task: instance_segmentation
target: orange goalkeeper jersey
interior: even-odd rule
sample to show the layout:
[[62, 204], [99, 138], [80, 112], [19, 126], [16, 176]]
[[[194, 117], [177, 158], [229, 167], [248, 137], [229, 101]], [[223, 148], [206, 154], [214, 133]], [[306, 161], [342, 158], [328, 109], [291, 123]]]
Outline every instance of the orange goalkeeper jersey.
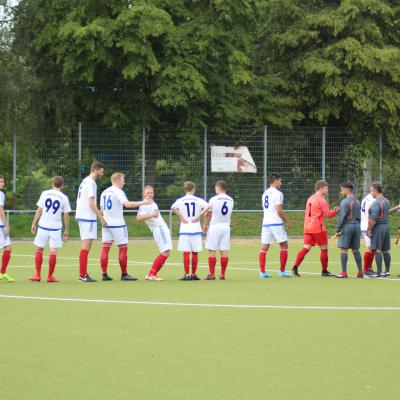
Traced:
[[330, 210], [327, 202], [322, 196], [314, 194], [308, 198], [306, 205], [304, 225], [304, 233], [314, 233], [325, 232], [326, 230], [324, 223], [324, 217], [331, 218], [336, 215], [336, 211]]

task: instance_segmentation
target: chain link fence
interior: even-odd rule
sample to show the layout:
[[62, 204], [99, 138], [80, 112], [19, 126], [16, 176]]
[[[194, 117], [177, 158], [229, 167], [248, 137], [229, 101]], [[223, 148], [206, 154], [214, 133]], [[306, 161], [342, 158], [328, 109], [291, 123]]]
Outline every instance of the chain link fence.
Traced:
[[[356, 135], [343, 128], [297, 127], [290, 129], [266, 126], [256, 127], [245, 127], [220, 133], [204, 128], [185, 130], [137, 128], [121, 130], [103, 127], [93, 124], [79, 123], [72, 126], [35, 136], [30, 135], [16, 136], [10, 141], [13, 146], [13, 170], [3, 170], [0, 161], [0, 171], [12, 185], [15, 193], [10, 193], [8, 209], [33, 209], [41, 191], [49, 186], [49, 178], [55, 175], [62, 175], [65, 180], [65, 190], [74, 208], [77, 189], [82, 178], [90, 172], [90, 165], [93, 160], [99, 160], [106, 165], [106, 175], [99, 183], [99, 192], [110, 184], [109, 177], [113, 172], [120, 171], [126, 174], [125, 191], [130, 199], [140, 199], [144, 184], [152, 184], [156, 192], [156, 199], [161, 209], [169, 209], [174, 200], [182, 193], [182, 181], [189, 179], [196, 183], [198, 195], [208, 198], [214, 193], [214, 183], [221, 179], [228, 181], [229, 190], [236, 202], [236, 208], [243, 210], [260, 210], [260, 195], [268, 185], [268, 174], [278, 172], [282, 177], [286, 209], [301, 210], [317, 179], [325, 179], [331, 184], [330, 199], [336, 203], [341, 181], [350, 181], [355, 184], [358, 195], [366, 191], [373, 180], [383, 180], [386, 195], [393, 201], [398, 202], [400, 177], [397, 166], [398, 154], [380, 137], [373, 139], [366, 135]], [[253, 173], [237, 172], [213, 172], [211, 162], [211, 146], [247, 147], [254, 161], [257, 171]]]

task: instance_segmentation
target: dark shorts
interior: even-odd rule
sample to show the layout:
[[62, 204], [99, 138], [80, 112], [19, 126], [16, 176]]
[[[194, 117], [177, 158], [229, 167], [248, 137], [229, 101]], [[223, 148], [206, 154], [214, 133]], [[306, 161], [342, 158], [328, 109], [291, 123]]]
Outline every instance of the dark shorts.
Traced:
[[340, 248], [355, 249], [359, 249], [360, 247], [360, 239], [361, 233], [359, 224], [345, 224], [342, 231], [342, 235], [339, 237], [338, 242], [338, 247]]
[[390, 232], [389, 225], [387, 224], [379, 224], [381, 225], [376, 225], [372, 231], [371, 244], [371, 248], [373, 251], [377, 250], [386, 251], [390, 250], [391, 243], [390, 242]]
[[305, 233], [304, 236], [304, 244], [313, 246], [318, 245], [324, 245], [328, 243], [328, 238], [326, 230], [325, 232], [313, 233]]

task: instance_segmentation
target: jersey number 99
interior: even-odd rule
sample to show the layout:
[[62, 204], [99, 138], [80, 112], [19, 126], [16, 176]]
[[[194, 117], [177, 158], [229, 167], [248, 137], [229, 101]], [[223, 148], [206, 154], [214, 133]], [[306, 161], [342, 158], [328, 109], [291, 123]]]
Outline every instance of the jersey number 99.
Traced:
[[47, 198], [45, 202], [46, 212], [50, 212], [48, 211], [52, 208], [54, 214], [59, 210], [60, 206], [60, 201], [56, 200], [53, 202], [51, 198]]

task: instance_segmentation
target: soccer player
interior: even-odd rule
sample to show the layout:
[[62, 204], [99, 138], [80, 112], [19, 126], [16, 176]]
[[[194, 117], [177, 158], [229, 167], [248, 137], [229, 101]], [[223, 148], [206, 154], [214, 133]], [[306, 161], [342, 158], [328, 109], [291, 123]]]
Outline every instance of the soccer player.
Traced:
[[154, 261], [150, 270], [144, 279], [151, 281], [162, 281], [163, 279], [158, 276], [158, 274], [168, 258], [173, 247], [172, 244], [171, 234], [169, 229], [159, 211], [157, 204], [153, 201], [154, 197], [154, 190], [152, 186], [148, 185], [144, 187], [143, 199], [150, 204], [140, 206], [137, 216], [137, 220], [145, 222], [153, 233], [153, 237], [157, 245], [160, 252]]
[[7, 272], [7, 268], [11, 257], [11, 249], [12, 251], [11, 241], [9, 236], [10, 232], [10, 227], [8, 222], [4, 211], [5, 201], [5, 195], [3, 191], [5, 184], [5, 180], [3, 176], [0, 176], [0, 248], [3, 248], [3, 252], [0, 273], [0, 280], [5, 280], [9, 282], [13, 282], [16, 280], [10, 276]]
[[104, 174], [104, 165], [101, 163], [96, 161], [91, 164], [91, 174], [82, 180], [79, 188], [76, 206], [76, 219], [78, 222], [80, 232], [81, 244], [81, 249], [79, 259], [79, 280], [87, 283], [96, 281], [89, 276], [87, 272], [88, 256], [93, 240], [97, 240], [97, 217], [100, 220], [102, 225], [106, 225], [106, 221], [97, 206], [97, 186], [96, 181], [100, 179]]
[[292, 271], [295, 276], [300, 277], [298, 270], [298, 268], [306, 255], [313, 246], [317, 245], [321, 248], [320, 260], [322, 268], [322, 277], [330, 277], [335, 275], [328, 271], [328, 248], [327, 250], [328, 239], [327, 232], [324, 223], [324, 217], [333, 218], [337, 213], [340, 208], [336, 207], [332, 210], [329, 210], [329, 206], [325, 198], [328, 194], [329, 190], [328, 182], [322, 180], [318, 180], [315, 185], [315, 194], [309, 197], [306, 204], [304, 227], [304, 246], [297, 255]]
[[229, 259], [228, 254], [230, 247], [230, 226], [231, 216], [234, 205], [234, 201], [230, 196], [226, 194], [227, 190], [227, 183], [224, 181], [218, 181], [215, 186], [215, 191], [216, 195], [209, 200], [209, 211], [205, 214], [203, 230], [207, 234], [206, 241], [206, 247], [209, 251], [209, 256], [208, 260], [209, 268], [209, 273], [205, 279], [208, 280], [215, 280], [215, 269], [217, 260], [216, 255], [217, 250], [219, 250], [221, 256], [220, 260], [221, 270], [219, 277], [220, 280], [225, 280], [225, 275]]
[[[31, 232], [36, 235], [34, 242], [36, 247], [35, 258], [35, 274], [28, 279], [34, 281], [41, 281], [41, 270], [43, 259], [43, 251], [45, 246], [49, 245], [50, 249], [49, 262], [49, 268], [47, 282], [58, 282], [58, 279], [53, 275], [55, 270], [56, 265], [57, 249], [62, 247], [62, 215], [64, 218], [64, 231], [63, 238], [67, 241], [69, 233], [69, 215], [71, 209], [68, 197], [60, 191], [65, 180], [60, 176], [55, 176], [52, 180], [52, 189], [43, 191], [37, 203], [38, 208], [34, 217], [31, 228]], [[39, 220], [38, 229], [37, 223]]]
[[125, 183], [125, 175], [119, 172], [112, 174], [111, 179], [112, 186], [104, 190], [100, 197], [100, 205], [103, 216], [107, 223], [102, 228], [102, 249], [100, 257], [100, 261], [102, 272], [102, 281], [110, 281], [113, 279], [107, 274], [109, 252], [113, 242], [119, 247], [119, 262], [121, 270], [121, 280], [126, 281], [136, 281], [136, 278], [128, 274], [127, 267], [128, 233], [123, 213], [123, 208], [135, 208], [148, 203], [142, 201], [138, 202], [128, 201], [126, 195], [123, 190]]
[[361, 226], [361, 231], [365, 244], [364, 262], [364, 266], [363, 270], [365, 275], [373, 275], [374, 273], [372, 267], [374, 256], [374, 254], [371, 249], [371, 239], [367, 233], [368, 227], [369, 211], [370, 207], [375, 200], [370, 192], [369, 194], [364, 197], [361, 203], [361, 221], [360, 228]]
[[263, 278], [270, 278], [271, 276], [265, 269], [267, 253], [271, 244], [275, 241], [280, 244], [280, 268], [279, 275], [282, 277], [289, 277], [291, 276], [290, 272], [286, 271], [286, 266], [288, 255], [288, 239], [284, 224], [286, 224], [291, 229], [292, 225], [283, 210], [283, 194], [280, 190], [282, 183], [281, 178], [278, 174], [274, 173], [269, 176], [270, 187], [262, 194], [262, 205], [264, 213], [262, 228], [261, 242], [262, 244], [259, 255], [260, 277]]
[[362, 265], [362, 259], [359, 251], [360, 243], [360, 231], [361, 209], [360, 204], [354, 196], [353, 191], [354, 189], [352, 183], [343, 183], [341, 186], [341, 193], [344, 198], [340, 204], [338, 220], [336, 231], [336, 235], [339, 239], [338, 242], [338, 246], [341, 250], [341, 257], [342, 273], [335, 276], [338, 278], [348, 278], [347, 272], [348, 248], [352, 249], [358, 271], [357, 278], [363, 278]]
[[[178, 251], [183, 252], [184, 275], [180, 280], [185, 281], [196, 280], [200, 280], [196, 273], [198, 264], [198, 254], [202, 249], [202, 230], [200, 222], [200, 218], [209, 210], [210, 206], [206, 201], [194, 195], [196, 187], [194, 183], [190, 181], [186, 181], [183, 186], [185, 195], [174, 202], [170, 209], [181, 219], [178, 246]], [[190, 253], [192, 253], [191, 265], [192, 267], [192, 274], [190, 274]]]
[[[374, 182], [371, 186], [371, 193], [375, 200], [369, 210], [368, 234], [371, 238], [371, 248], [375, 255], [375, 259], [377, 267], [377, 273], [371, 276], [375, 278], [384, 277], [382, 278], [390, 277], [390, 265], [391, 261], [390, 248], [390, 230], [388, 222], [388, 216], [390, 207], [390, 203], [384, 196], [382, 186], [379, 182]], [[382, 263], [383, 259], [385, 264], [385, 272], [382, 273]]]

